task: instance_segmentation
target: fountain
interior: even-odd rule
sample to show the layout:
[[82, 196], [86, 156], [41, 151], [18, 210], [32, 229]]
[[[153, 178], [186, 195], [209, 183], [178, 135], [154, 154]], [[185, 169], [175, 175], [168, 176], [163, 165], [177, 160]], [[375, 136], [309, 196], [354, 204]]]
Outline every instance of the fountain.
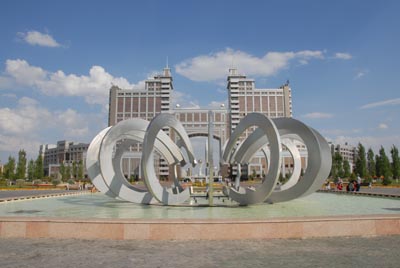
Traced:
[[[188, 136], [184, 128], [174, 116], [169, 114], [159, 114], [150, 122], [139, 119], [128, 119], [102, 131], [94, 138], [89, 147], [87, 157], [88, 174], [95, 186], [102, 192], [111, 197], [142, 204], [155, 204], [174, 205], [181, 204], [190, 199], [189, 188], [185, 189], [180, 185], [176, 171], [177, 164], [183, 166], [186, 162], [179, 148], [183, 147], [187, 153], [189, 164], [196, 165], [192, 147]], [[262, 148], [269, 163], [268, 171], [259, 186], [252, 188], [241, 188], [237, 179], [234, 187], [225, 187], [223, 192], [232, 200], [241, 205], [248, 205], [260, 203], [267, 201], [271, 203], [282, 202], [309, 195], [319, 189], [329, 174], [331, 166], [331, 156], [330, 149], [325, 139], [316, 131], [297, 120], [289, 118], [280, 118], [272, 120], [261, 114], [251, 113], [244, 117], [237, 126], [221, 152], [223, 156], [223, 161], [232, 165], [249, 162], [253, 155]], [[121, 153], [132, 141], [143, 142], [141, 164], [144, 180], [147, 190], [138, 189], [130, 184], [123, 175], [120, 167]], [[158, 150], [175, 170], [173, 177], [174, 185], [170, 188], [162, 186], [156, 176], [153, 160], [153, 149]], [[294, 171], [288, 183], [275, 191], [280, 172], [282, 144], [291, 152], [295, 163]], [[304, 143], [309, 153], [308, 158], [308, 166], [302, 179], [300, 181], [300, 156], [297, 149], [293, 144], [293, 139]], [[213, 128], [213, 121], [208, 121], [208, 160], [209, 174], [213, 174], [213, 150], [212, 146]], [[209, 175], [208, 194], [209, 205], [213, 207], [213, 176]], [[161, 130], [167, 127], [173, 129], [179, 137], [177, 144]], [[248, 128], [255, 126], [259, 127], [243, 141], [238, 140]], [[117, 143], [121, 143], [118, 147], [116, 157], [112, 158], [112, 151]], [[213, 119], [212, 111], [208, 118]]]
[[[331, 162], [330, 150], [326, 142], [318, 132], [295, 119], [283, 118], [271, 120], [260, 114], [250, 114], [242, 119], [221, 152], [223, 162], [233, 165], [247, 164], [260, 147], [267, 160], [269, 167], [266, 175], [256, 188], [242, 187], [239, 183], [225, 187], [223, 199], [213, 196], [213, 187], [209, 189], [211, 198], [195, 203], [188, 188], [183, 188], [178, 179], [177, 166], [187, 163], [197, 165], [188, 135], [178, 121], [170, 114], [160, 114], [150, 122], [139, 119], [125, 120], [112, 127], [104, 129], [93, 139], [87, 154], [87, 170], [93, 183], [101, 193], [84, 195], [4, 203], [0, 205], [0, 237], [14, 237], [35, 238], [39, 237], [97, 239], [176, 239], [180, 240], [197, 239], [244, 239], [301, 238], [331, 236], [367, 236], [400, 234], [399, 201], [379, 198], [331, 195], [314, 192], [320, 188], [329, 173]], [[137, 142], [143, 142], [142, 167], [146, 189], [132, 185], [124, 178], [120, 164], [124, 151]], [[153, 149], [158, 151], [174, 169], [172, 187], [166, 187], [160, 184], [155, 174], [153, 160]], [[276, 188], [283, 144], [294, 158], [294, 171], [286, 184]], [[304, 142], [308, 152], [308, 164], [304, 175], [300, 179], [299, 154], [293, 140]], [[180, 138], [176, 143], [161, 130], [167, 127], [172, 128]], [[212, 143], [208, 142], [208, 175], [212, 174]], [[243, 141], [238, 140], [245, 130], [255, 126], [259, 127]], [[209, 122], [208, 141], [212, 139], [212, 122]], [[182, 153], [181, 148], [185, 149], [187, 157]]]

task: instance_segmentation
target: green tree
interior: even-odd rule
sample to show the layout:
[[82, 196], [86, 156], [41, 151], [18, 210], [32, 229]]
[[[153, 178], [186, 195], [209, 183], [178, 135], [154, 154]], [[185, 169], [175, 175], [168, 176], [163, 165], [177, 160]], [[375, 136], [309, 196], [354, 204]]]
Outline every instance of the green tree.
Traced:
[[370, 177], [372, 177], [376, 176], [376, 163], [374, 157], [374, 153], [372, 149], [370, 148], [369, 147], [367, 154], [367, 171]]
[[9, 179], [14, 180], [15, 178], [15, 168], [16, 164], [15, 162], [15, 158], [11, 156], [9, 156], [7, 164], [4, 167], [4, 177], [5, 179]]
[[388, 158], [383, 147], [381, 145], [381, 149], [379, 150], [379, 154], [377, 164], [377, 172], [379, 169], [379, 175], [384, 177], [383, 182], [384, 185], [387, 185], [391, 183], [391, 177], [392, 175], [390, 163]]
[[364, 147], [360, 142], [358, 145], [356, 157], [355, 167], [355, 171], [360, 177], [365, 178], [367, 175], [367, 169], [366, 152]]
[[65, 175], [67, 180], [70, 180], [71, 178], [71, 168], [68, 164], [65, 169]]
[[346, 158], [343, 162], [343, 165], [344, 177], [348, 178], [348, 176], [349, 178], [351, 174], [350, 169], [350, 164], [348, 160]]
[[16, 172], [16, 179], [25, 179], [26, 175], [26, 163], [27, 165], [26, 153], [24, 150], [20, 150], [18, 154], [18, 160]]
[[34, 179], [35, 171], [35, 163], [33, 159], [30, 159], [29, 163], [28, 161], [28, 166], [27, 170], [28, 174], [28, 178], [29, 180], [33, 180]]
[[390, 152], [391, 152], [392, 163], [391, 165], [393, 178], [395, 179], [399, 179], [400, 175], [400, 161], [398, 149], [397, 147], [393, 145]]
[[332, 161], [331, 176], [332, 178], [336, 179], [339, 177], [343, 177], [344, 173], [343, 168], [343, 159], [339, 152], [335, 152], [332, 157]]
[[66, 172], [66, 168], [63, 161], [61, 161], [59, 170], [61, 177], [62, 180], [65, 181], [69, 179], [67, 176]]
[[375, 162], [376, 172], [375, 172], [377, 177], [380, 177], [381, 175], [381, 166], [382, 166], [380, 157], [378, 156], [380, 155], [375, 155]]
[[38, 155], [38, 156], [35, 162], [35, 172], [34, 179], [37, 180], [42, 180], [44, 177], [44, 171], [43, 160], [41, 155]]
[[72, 175], [75, 180], [77, 179], [78, 171], [77, 165], [76, 161], [73, 161], [72, 164]]
[[83, 179], [84, 175], [84, 172], [83, 161], [81, 160], [78, 162], [77, 173], [79, 179]]

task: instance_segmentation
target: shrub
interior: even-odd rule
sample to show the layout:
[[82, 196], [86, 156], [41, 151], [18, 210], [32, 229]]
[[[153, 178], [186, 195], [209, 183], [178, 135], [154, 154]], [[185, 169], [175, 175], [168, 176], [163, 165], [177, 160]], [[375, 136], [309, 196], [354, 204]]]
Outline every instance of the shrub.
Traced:
[[53, 179], [52, 182], [53, 185], [56, 186], [61, 183], [61, 180], [56, 178], [57, 179]]
[[33, 183], [33, 185], [42, 184], [42, 181], [40, 180], [34, 180]]
[[21, 188], [22, 188], [23, 184], [24, 186], [25, 180], [23, 179], [17, 179], [16, 181], [16, 185]]
[[51, 177], [47, 176], [45, 177], [43, 177], [43, 181], [46, 183], [50, 182], [52, 180]]
[[392, 180], [389, 178], [385, 178], [387, 177], [383, 178], [382, 184], [384, 185], [388, 185], [392, 183]]

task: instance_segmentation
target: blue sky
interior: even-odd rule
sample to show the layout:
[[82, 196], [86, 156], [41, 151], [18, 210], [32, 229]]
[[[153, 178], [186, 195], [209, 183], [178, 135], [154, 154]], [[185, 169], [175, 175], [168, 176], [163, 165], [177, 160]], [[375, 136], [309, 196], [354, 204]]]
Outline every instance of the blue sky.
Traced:
[[107, 123], [108, 90], [112, 83], [125, 87], [140, 87], [145, 79], [165, 67], [167, 57], [174, 78], [175, 100], [183, 106], [211, 106], [227, 100], [225, 83], [227, 70], [232, 64], [242, 73], [255, 79], [257, 88], [276, 88], [289, 79], [292, 88], [294, 117], [317, 129], [330, 140], [356, 145], [360, 141], [376, 150], [382, 143], [387, 149], [393, 144], [400, 146], [400, 96], [397, 79], [400, 73], [400, 20], [398, 16], [400, 2], [395, 1], [137, 1], [0, 1], [0, 160], [5, 163], [9, 154], [15, 155], [22, 148], [29, 152], [29, 157], [36, 157], [40, 143], [53, 144], [62, 139], [89, 142]]

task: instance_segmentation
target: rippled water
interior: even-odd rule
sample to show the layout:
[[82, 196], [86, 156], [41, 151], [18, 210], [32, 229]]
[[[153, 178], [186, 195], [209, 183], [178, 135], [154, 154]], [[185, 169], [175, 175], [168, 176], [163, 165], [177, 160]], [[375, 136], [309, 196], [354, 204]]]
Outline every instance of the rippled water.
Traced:
[[[112, 199], [100, 193], [84, 195], [60, 197], [3, 203], [0, 204], [0, 216], [57, 217], [92, 218], [118, 218], [141, 219], [176, 219], [180, 218], [191, 219], [264, 219], [280, 217], [324, 216], [347, 215], [392, 214], [400, 214], [400, 200], [384, 198], [316, 193], [306, 197], [283, 203], [271, 204], [261, 204], [244, 207], [239, 207], [225, 199], [215, 199], [215, 203], [230, 206], [224, 207], [173, 207], [153, 205], [139, 205]], [[206, 203], [206, 199], [198, 199], [198, 203]]]

